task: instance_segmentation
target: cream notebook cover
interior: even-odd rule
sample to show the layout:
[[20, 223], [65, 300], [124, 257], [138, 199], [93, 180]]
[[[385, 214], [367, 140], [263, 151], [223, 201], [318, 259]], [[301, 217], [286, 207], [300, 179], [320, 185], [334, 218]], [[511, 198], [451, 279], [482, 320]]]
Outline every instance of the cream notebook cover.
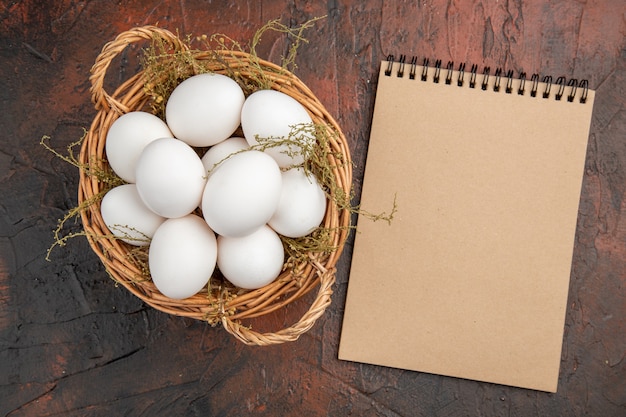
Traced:
[[557, 386], [576, 223], [594, 95], [584, 82], [517, 77], [492, 72], [421, 66], [404, 62], [404, 56], [400, 62], [385, 61], [381, 64], [360, 208], [371, 213], [389, 212], [395, 199], [398, 210], [390, 223], [362, 218], [358, 221], [339, 351], [340, 359], [554, 392]]

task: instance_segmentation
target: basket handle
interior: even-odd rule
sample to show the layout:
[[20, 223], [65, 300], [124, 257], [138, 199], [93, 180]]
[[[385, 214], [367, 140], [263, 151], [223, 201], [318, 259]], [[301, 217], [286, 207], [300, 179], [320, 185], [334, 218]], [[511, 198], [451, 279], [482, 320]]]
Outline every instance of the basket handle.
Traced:
[[169, 42], [174, 49], [179, 50], [184, 50], [189, 48], [175, 35], [169, 31], [155, 26], [148, 25], [148, 26], [137, 27], [121, 33], [113, 40], [106, 43], [91, 69], [91, 75], [89, 78], [91, 85], [90, 91], [92, 96], [92, 100], [97, 110], [103, 109], [107, 110], [112, 108], [121, 113], [126, 112], [128, 107], [118, 101], [106, 92], [104, 88], [104, 81], [107, 70], [112, 60], [130, 44], [144, 40], [151, 40], [158, 36]]
[[303, 334], [308, 331], [331, 303], [332, 287], [335, 281], [335, 268], [327, 270], [321, 265], [317, 263], [317, 267], [320, 272], [320, 287], [316, 298], [306, 313], [302, 316], [298, 322], [287, 328], [271, 333], [259, 333], [248, 328], [235, 321], [230, 320], [227, 316], [222, 316], [222, 324], [225, 329], [239, 340], [247, 345], [264, 346], [272, 345], [295, 341]]

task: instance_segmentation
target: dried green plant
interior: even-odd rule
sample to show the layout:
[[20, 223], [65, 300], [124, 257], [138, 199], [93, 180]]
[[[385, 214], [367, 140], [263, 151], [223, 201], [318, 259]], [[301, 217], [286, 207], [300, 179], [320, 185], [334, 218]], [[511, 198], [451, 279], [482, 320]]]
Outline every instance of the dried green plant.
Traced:
[[[246, 96], [258, 90], [273, 88], [276, 74], [285, 75], [295, 69], [298, 48], [308, 40], [302, 34], [322, 17], [310, 20], [296, 27], [290, 27], [277, 20], [271, 20], [256, 32], [247, 48], [225, 34], [203, 35], [193, 38], [189, 35], [184, 39], [182, 48], [173, 49], [170, 43], [159, 37], [154, 37], [151, 43], [144, 51], [142, 62], [143, 70], [144, 93], [150, 98], [151, 112], [165, 120], [165, 106], [171, 93], [182, 81], [196, 74], [218, 72], [226, 74], [240, 85]], [[304, 157], [304, 163], [300, 165], [307, 173], [314, 175], [326, 193], [331, 204], [335, 204], [339, 210], [347, 210], [374, 220], [391, 221], [396, 210], [395, 200], [390, 213], [371, 214], [351, 205], [353, 194], [345, 191], [337, 182], [336, 171], [349, 162], [348, 158], [329, 145], [339, 137], [339, 133], [327, 125], [312, 123], [293, 126], [288, 137], [274, 138], [257, 138], [259, 144], [252, 149], [264, 150], [271, 147], [280, 146], [293, 156], [299, 153]], [[108, 190], [124, 183], [103, 161], [79, 162], [74, 149], [80, 147], [86, 136], [68, 146], [66, 155], [61, 154], [48, 145], [49, 137], [42, 138], [41, 144], [59, 158], [81, 170], [84, 174], [104, 184], [102, 191], [73, 208], [59, 221], [54, 232], [54, 241], [47, 254], [48, 260], [53, 247], [65, 245], [69, 239], [78, 236], [86, 236], [92, 239], [123, 239], [112, 234], [104, 236], [88, 236], [84, 231], [62, 234], [68, 220], [75, 217], [101, 199]], [[295, 272], [298, 264], [337, 250], [332, 240], [332, 235], [335, 231], [320, 226], [307, 236], [297, 239], [282, 237], [287, 263]], [[281, 64], [276, 66], [261, 65], [261, 60], [256, 53], [263, 36], [269, 31], [285, 34], [290, 40], [289, 52], [281, 58]], [[134, 247], [129, 251], [128, 259], [142, 274], [137, 280], [150, 279], [146, 247]], [[221, 284], [211, 283], [208, 291], [221, 290]]]

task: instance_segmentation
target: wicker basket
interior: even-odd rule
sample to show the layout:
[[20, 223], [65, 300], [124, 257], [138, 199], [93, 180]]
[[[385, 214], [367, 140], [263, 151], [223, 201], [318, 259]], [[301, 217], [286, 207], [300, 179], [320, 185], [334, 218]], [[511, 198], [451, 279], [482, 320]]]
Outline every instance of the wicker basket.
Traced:
[[[323, 254], [311, 254], [310, 259], [295, 267], [296, 275], [288, 268], [272, 283], [260, 289], [247, 292], [212, 278], [210, 287], [188, 299], [176, 300], [163, 296], [150, 280], [137, 280], [141, 273], [138, 266], [129, 260], [130, 246], [117, 239], [100, 238], [110, 234], [100, 214], [100, 204], [97, 200], [81, 211], [81, 219], [90, 245], [115, 280], [133, 294], [156, 309], [170, 314], [221, 324], [229, 332], [245, 343], [251, 345], [267, 345], [293, 341], [311, 328], [330, 303], [335, 274], [335, 265], [341, 253], [349, 230], [350, 211], [329, 203], [322, 225], [332, 231], [332, 244], [337, 250]], [[79, 160], [82, 164], [100, 164], [101, 168], [106, 166], [105, 141], [108, 129], [117, 118], [126, 112], [147, 109], [150, 99], [144, 91], [145, 73], [141, 71], [119, 86], [113, 94], [108, 94], [103, 87], [106, 72], [113, 59], [131, 43], [161, 38], [170, 43], [175, 50], [187, 47], [178, 37], [166, 30], [152, 26], [143, 26], [121, 33], [112, 41], [106, 44], [96, 60], [90, 77], [92, 98], [97, 113], [82, 145]], [[256, 59], [262, 68], [268, 68], [273, 84], [272, 88], [284, 92], [297, 100], [307, 109], [315, 123], [325, 124], [339, 133], [330, 143], [332, 150], [343, 155], [343, 161], [332, 161], [337, 184], [349, 195], [352, 173], [348, 146], [341, 129], [310, 90], [296, 77], [272, 63]], [[243, 325], [240, 320], [261, 316], [276, 311], [300, 297], [319, 286], [315, 299], [300, 319], [290, 327], [269, 333], [259, 333]], [[105, 189], [104, 184], [81, 169], [78, 196], [80, 205]], [[222, 56], [225, 62], [236, 59], [239, 73], [246, 75], [249, 54], [229, 51]], [[209, 53], [197, 51], [193, 55], [196, 60], [208, 59]], [[217, 73], [226, 73], [219, 66], [213, 70]]]

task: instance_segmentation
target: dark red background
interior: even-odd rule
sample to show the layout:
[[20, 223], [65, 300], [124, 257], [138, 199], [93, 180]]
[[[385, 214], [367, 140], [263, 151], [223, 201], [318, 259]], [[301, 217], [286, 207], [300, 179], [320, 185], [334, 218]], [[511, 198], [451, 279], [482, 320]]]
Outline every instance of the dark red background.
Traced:
[[[346, 1], [139, 1], [131, 3], [100, 0], [84, 1], [0, 0], [0, 414], [10, 416], [216, 415], [385, 416], [532, 416], [626, 416], [626, 201], [626, 6], [622, 0], [494, 1], [425, 0], [420, 2]], [[293, 25], [324, 14], [328, 16], [305, 34], [310, 42], [300, 48], [295, 72], [312, 89], [340, 123], [349, 141], [354, 161], [355, 191], [360, 190], [380, 60], [390, 53], [470, 63], [527, 72], [587, 79], [597, 92], [582, 191], [558, 392], [552, 394], [420, 373], [338, 361], [337, 352], [351, 253], [351, 239], [340, 262], [332, 305], [311, 331], [295, 342], [267, 348], [245, 347], [222, 329], [156, 312], [111, 282], [83, 237], [52, 253], [52, 263], [44, 260], [57, 219], [76, 204], [77, 171], [39, 146], [41, 136], [50, 134], [54, 148], [61, 150], [81, 136], [95, 114], [89, 95], [89, 70], [104, 43], [133, 26], [153, 24], [194, 36], [222, 32], [244, 43], [266, 21], [276, 18]], [[106, 79], [110, 89], [137, 71], [138, 46], [125, 51]], [[261, 57], [277, 62], [289, 46], [284, 37], [268, 33], [258, 51]], [[276, 329], [287, 325], [307, 300], [263, 320], [261, 326]]]

